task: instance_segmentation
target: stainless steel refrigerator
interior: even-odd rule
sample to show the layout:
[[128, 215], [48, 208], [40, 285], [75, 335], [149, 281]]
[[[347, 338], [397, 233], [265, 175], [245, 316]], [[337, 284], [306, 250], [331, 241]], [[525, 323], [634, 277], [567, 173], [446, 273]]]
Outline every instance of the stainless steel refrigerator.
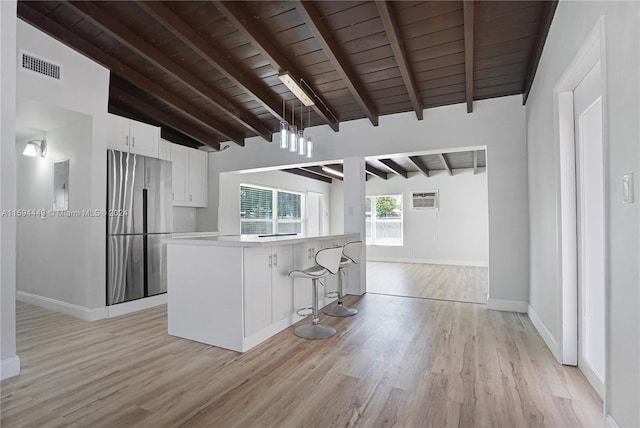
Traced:
[[173, 231], [172, 184], [172, 167], [171, 162], [108, 149], [107, 196], [107, 306], [166, 292], [166, 246], [161, 242]]

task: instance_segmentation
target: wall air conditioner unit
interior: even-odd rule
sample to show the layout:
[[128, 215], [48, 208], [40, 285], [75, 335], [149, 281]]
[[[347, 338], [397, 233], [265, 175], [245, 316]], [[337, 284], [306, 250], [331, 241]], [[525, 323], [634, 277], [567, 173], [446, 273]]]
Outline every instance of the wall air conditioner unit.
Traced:
[[412, 209], [417, 210], [423, 210], [427, 211], [432, 210], [438, 210], [439, 205], [438, 194], [438, 190], [428, 191], [411, 192], [411, 204]]

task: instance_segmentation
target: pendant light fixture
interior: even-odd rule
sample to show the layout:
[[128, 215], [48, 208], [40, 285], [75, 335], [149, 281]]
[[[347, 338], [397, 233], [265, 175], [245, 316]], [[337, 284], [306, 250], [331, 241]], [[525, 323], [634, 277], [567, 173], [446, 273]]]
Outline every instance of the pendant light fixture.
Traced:
[[312, 158], [313, 154], [313, 145], [310, 134], [310, 125], [311, 127], [310, 118], [310, 106], [308, 109], [308, 117], [307, 128], [308, 126], [307, 132], [305, 136], [306, 154], [307, 159], [308, 158]]
[[303, 129], [304, 131], [303, 122], [303, 105], [301, 102], [300, 108], [301, 112], [300, 114], [301, 122], [301, 126], [299, 131], [298, 132], [298, 154], [302, 156], [304, 156], [306, 152], [306, 144]]
[[285, 101], [283, 97], [283, 111], [282, 118], [280, 122], [280, 149], [288, 149], [288, 131], [289, 125], [287, 121], [285, 120], [286, 114]]
[[289, 151], [294, 153], [297, 152], [297, 138], [298, 140], [297, 131], [297, 127], [295, 124], [294, 116], [295, 108], [295, 100], [292, 100], [292, 123], [289, 129]]

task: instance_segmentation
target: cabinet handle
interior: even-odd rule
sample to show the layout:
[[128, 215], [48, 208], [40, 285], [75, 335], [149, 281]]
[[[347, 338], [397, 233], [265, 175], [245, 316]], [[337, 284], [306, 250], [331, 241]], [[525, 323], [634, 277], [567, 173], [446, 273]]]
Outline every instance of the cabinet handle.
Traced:
[[269, 259], [268, 266], [271, 267], [272, 267], [272, 255], [269, 255]]
[[192, 201], [192, 194], [189, 195], [189, 200]]
[[274, 267], [277, 267], [278, 265], [278, 257], [276, 253], [273, 257], [274, 257]]
[[175, 200], [175, 195], [173, 191], [172, 194], [172, 200]]
[[132, 147], [135, 147], [135, 137], [132, 137]]
[[129, 144], [129, 136], [125, 136], [125, 146], [128, 146]]

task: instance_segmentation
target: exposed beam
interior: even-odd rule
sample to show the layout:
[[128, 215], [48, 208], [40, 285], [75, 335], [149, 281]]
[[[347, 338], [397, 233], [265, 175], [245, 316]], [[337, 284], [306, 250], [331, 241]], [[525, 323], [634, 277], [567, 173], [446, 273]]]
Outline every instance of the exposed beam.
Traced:
[[130, 106], [122, 103], [118, 103], [118, 100], [112, 99], [109, 101], [108, 112], [114, 114], [134, 120], [159, 126], [161, 127], [161, 138], [168, 140], [174, 143], [197, 149], [204, 144], [191, 138], [169, 127], [165, 124], [159, 122], [141, 113], [130, 110]]
[[388, 39], [405, 85], [408, 94], [418, 120], [423, 120], [423, 107], [418, 93], [413, 74], [410, 69], [401, 34], [392, 9], [391, 2], [387, 1], [375, 1], [376, 5]]
[[366, 162], [365, 167], [365, 171], [370, 174], [381, 178], [385, 180], [387, 180], [389, 175], [385, 172], [373, 166]]
[[449, 176], [451, 176], [453, 175], [452, 170], [444, 154], [441, 153], [438, 155], [443, 165]]
[[283, 171], [301, 176], [313, 179], [327, 183], [332, 183], [332, 179], [322, 175], [316, 174], [316, 173], [305, 170], [303, 169], [295, 168], [293, 169], [284, 169]]
[[558, 0], [549, 0], [544, 3], [540, 21], [540, 26], [537, 33], [538, 35], [534, 49], [532, 59], [529, 65], [523, 93], [523, 105], [526, 104], [542, 53], [547, 36], [558, 4]]
[[424, 164], [419, 156], [409, 156], [408, 158], [411, 163], [417, 168], [427, 177], [429, 177], [429, 170], [425, 164]]
[[328, 172], [324, 171], [321, 166], [310, 166], [306, 167], [302, 167], [300, 168], [314, 173], [320, 175], [330, 178], [334, 179], [343, 180], [343, 178]]
[[479, 151], [475, 150], [473, 152], [473, 165], [474, 175], [477, 175], [478, 171], [478, 152]]
[[334, 169], [340, 172], [343, 172], [343, 164], [328, 164], [324, 166], [326, 166], [330, 168]]
[[143, 101], [139, 98], [127, 91], [120, 88], [115, 85], [111, 85], [110, 90], [110, 96], [129, 106], [136, 111], [153, 117], [180, 132], [217, 150], [220, 150], [220, 144], [213, 136], [202, 131], [180, 119], [177, 116], [157, 108]]
[[376, 110], [375, 105], [369, 97], [363, 85], [348, 64], [347, 58], [342, 51], [339, 44], [332, 35], [332, 32], [313, 4], [308, 1], [295, 0], [294, 2], [296, 9], [307, 25], [311, 32], [319, 43], [327, 57], [363, 111], [374, 126], [378, 126], [378, 114]]
[[405, 178], [408, 178], [408, 174], [407, 171], [391, 159], [379, 159], [379, 161], [392, 171], [394, 173]]
[[467, 109], [467, 113], [471, 113], [473, 110], [473, 93], [474, 89], [473, 72], [474, 56], [473, 52], [474, 46], [474, 4], [473, 0], [463, 0], [464, 28], [464, 46], [465, 68], [465, 84]]
[[[280, 72], [286, 71], [291, 75], [292, 79], [298, 82], [304, 80], [300, 73], [273, 42], [273, 38], [270, 34], [266, 33], [260, 24], [248, 14], [244, 10], [239, 2], [231, 2], [213, 1], [218, 9], [233, 26], [244, 35], [247, 39], [271, 65], [272, 67]], [[310, 93], [306, 94], [317, 102], [311, 107], [318, 116], [336, 132], [339, 130], [339, 123], [336, 117], [331, 113], [322, 99], [316, 95], [320, 92], [309, 83], [305, 79], [305, 84], [308, 84], [316, 96]]]
[[144, 40], [111, 15], [92, 3], [83, 1], [65, 3], [74, 9], [78, 14], [140, 56], [165, 72], [171, 75], [200, 96], [204, 98], [228, 116], [267, 140], [271, 141], [271, 130], [255, 117], [249, 114], [240, 107], [232, 103], [221, 94], [204, 83], [195, 75], [172, 60], [162, 52]]
[[206, 114], [186, 101], [145, 77], [139, 73], [85, 40], [85, 39], [70, 31], [30, 6], [29, 2], [18, 2], [18, 8], [19, 16], [31, 24], [80, 53], [91, 58], [140, 89], [172, 106], [203, 126], [222, 137], [223, 139], [232, 141], [239, 145], [244, 145], [244, 136], [229, 127], [210, 115]]
[[210, 44], [170, 9], [162, 3], [157, 1], [141, 1], [136, 4], [197, 54], [210, 65], [220, 71], [223, 75], [264, 107], [270, 113], [279, 120], [284, 120], [281, 101], [272, 94], [262, 81], [258, 80], [246, 70], [241, 70], [237, 64], [233, 64], [221, 51]]

